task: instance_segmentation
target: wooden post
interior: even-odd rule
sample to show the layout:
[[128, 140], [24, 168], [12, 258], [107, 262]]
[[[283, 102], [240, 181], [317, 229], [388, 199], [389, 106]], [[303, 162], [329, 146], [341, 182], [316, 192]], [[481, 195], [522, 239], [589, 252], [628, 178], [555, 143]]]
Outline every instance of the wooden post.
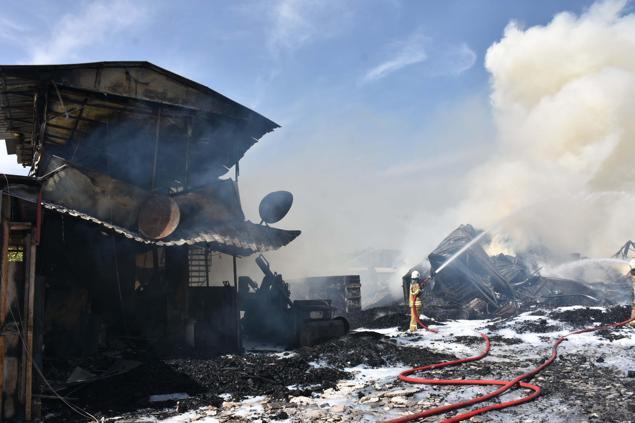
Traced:
[[242, 348], [242, 343], [240, 327], [240, 307], [238, 283], [237, 268], [237, 262], [236, 255], [233, 255], [233, 273], [235, 292], [235, 297], [236, 319], [236, 325], [237, 347], [237, 351], [240, 352]]
[[25, 312], [26, 318], [25, 327], [21, 328], [23, 332], [24, 347], [23, 352], [23, 381], [25, 412], [25, 421], [32, 421], [32, 402], [33, 398], [32, 394], [33, 380], [33, 349], [35, 290], [36, 256], [36, 245], [32, 234], [25, 236], [25, 247], [24, 262], [26, 269], [26, 274], [24, 290], [25, 304]]
[[10, 228], [9, 223], [5, 218], [2, 223], [3, 229], [2, 259], [2, 278], [0, 288], [0, 327], [3, 326], [6, 318], [7, 309], [8, 291], [9, 262], [8, 257], [8, 253], [10, 234]]
[[[2, 267], [0, 289], [0, 327], [4, 327], [6, 315], [6, 308], [8, 293], [8, 268], [9, 264], [8, 259], [8, 252], [10, 233], [9, 225], [4, 211], [6, 203], [10, 201], [8, 197], [3, 201], [2, 218], [2, 257], [1, 259]], [[3, 420], [4, 412], [4, 404], [3, 400], [4, 396], [4, 392], [5, 346], [5, 335], [0, 332], [0, 421]]]

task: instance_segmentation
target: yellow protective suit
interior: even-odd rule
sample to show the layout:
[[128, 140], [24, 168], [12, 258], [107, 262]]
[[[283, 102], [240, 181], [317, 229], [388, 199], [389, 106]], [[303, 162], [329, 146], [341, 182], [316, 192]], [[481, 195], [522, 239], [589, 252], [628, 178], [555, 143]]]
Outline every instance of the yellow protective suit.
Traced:
[[410, 332], [414, 332], [418, 330], [417, 317], [420, 313], [421, 305], [421, 301], [419, 297], [420, 291], [420, 285], [418, 280], [412, 280], [410, 285], [409, 306], [411, 315], [410, 324], [409, 328]]

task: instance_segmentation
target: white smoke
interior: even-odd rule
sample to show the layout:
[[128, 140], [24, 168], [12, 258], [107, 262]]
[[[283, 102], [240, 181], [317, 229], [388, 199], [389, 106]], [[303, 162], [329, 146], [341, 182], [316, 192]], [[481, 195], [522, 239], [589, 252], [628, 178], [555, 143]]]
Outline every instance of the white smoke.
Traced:
[[[635, 158], [635, 54], [635, 17], [624, 12], [625, 2], [600, 2], [580, 16], [562, 12], [547, 25], [523, 29], [512, 23], [506, 29], [502, 39], [488, 50], [485, 64], [491, 75], [491, 110], [479, 101], [469, 101], [464, 108], [454, 104], [434, 121], [435, 130], [420, 134], [421, 148], [405, 152], [411, 160], [395, 155], [394, 140], [409, 136], [401, 128], [403, 123], [382, 115], [368, 115], [366, 108], [348, 107], [343, 117], [335, 118], [326, 112], [322, 92], [316, 101], [320, 109], [309, 115], [314, 124], [283, 122], [283, 129], [252, 149], [241, 167], [241, 191], [248, 217], [256, 218], [258, 201], [270, 189], [289, 189], [296, 197], [296, 204], [280, 227], [303, 229], [303, 234], [289, 246], [268, 255], [273, 267], [287, 278], [352, 273], [347, 253], [372, 247], [401, 249], [403, 264], [385, 289], [397, 297], [401, 295], [401, 276], [413, 266], [425, 264], [426, 257], [445, 236], [463, 222], [485, 230], [496, 226], [498, 235], [487, 251], [512, 253], [529, 246], [545, 245], [555, 252], [605, 256], [614, 252], [628, 239], [635, 239], [633, 212], [635, 208], [635, 176], [631, 160]], [[259, 147], [267, 151], [275, 145], [298, 154], [275, 157], [257, 155]], [[455, 154], [443, 159], [430, 146], [431, 140]], [[388, 161], [393, 165], [380, 172], [372, 172]], [[369, 292], [362, 281], [365, 298], [381, 293]], [[489, 151], [494, 132], [497, 138], [497, 147]], [[490, 126], [490, 111], [496, 122], [496, 132]], [[297, 148], [298, 139], [304, 140], [306, 148]], [[261, 277], [256, 269], [252, 277]]]
[[482, 228], [498, 227], [513, 242], [516, 249], [542, 244], [556, 252], [579, 252], [603, 257], [618, 249], [626, 239], [635, 237], [635, 165], [635, 15], [625, 13], [626, 0], [598, 2], [580, 16], [561, 12], [547, 25], [524, 29], [514, 22], [508, 25], [501, 40], [488, 49], [484, 65], [491, 74], [491, 100], [499, 137], [499, 147], [494, 156], [472, 173], [468, 196], [458, 209], [458, 221], [471, 223]]

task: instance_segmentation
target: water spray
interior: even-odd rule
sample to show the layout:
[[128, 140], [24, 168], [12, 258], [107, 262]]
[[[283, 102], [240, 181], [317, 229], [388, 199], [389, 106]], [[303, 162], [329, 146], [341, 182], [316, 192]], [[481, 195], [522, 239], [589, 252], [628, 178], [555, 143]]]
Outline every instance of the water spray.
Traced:
[[435, 274], [438, 274], [452, 262], [466, 251], [476, 243], [482, 238], [483, 238], [488, 231], [483, 231], [464, 246], [449, 258], [436, 270]]

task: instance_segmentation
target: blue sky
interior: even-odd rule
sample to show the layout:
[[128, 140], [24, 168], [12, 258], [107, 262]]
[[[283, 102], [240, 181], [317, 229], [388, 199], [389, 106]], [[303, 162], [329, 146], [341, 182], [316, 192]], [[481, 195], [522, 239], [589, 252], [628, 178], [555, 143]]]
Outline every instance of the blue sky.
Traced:
[[[248, 216], [254, 220], [259, 199], [270, 190], [289, 189], [296, 195], [296, 206], [282, 226], [304, 229], [304, 240], [298, 242], [298, 249], [307, 252], [319, 242], [335, 243], [347, 251], [368, 247], [397, 247], [417, 209], [432, 215], [452, 206], [464, 193], [465, 175], [493, 150], [495, 134], [489, 106], [489, 76], [483, 65], [486, 49], [502, 37], [505, 26], [514, 20], [524, 27], [547, 24], [556, 13], [567, 10], [577, 14], [589, 7], [591, 1], [513, 0], [435, 1], [363, 0], [339, 1], [285, 0], [269, 1], [36, 1], [4, 2], [0, 17], [0, 64], [88, 62], [110, 60], [146, 60], [204, 84], [261, 113], [283, 126], [250, 150], [241, 165], [243, 202]], [[1, 171], [15, 173], [14, 158], [0, 158]]]
[[579, 12], [590, 5], [588, 1], [417, 1], [376, 0], [330, 1], [291, 0], [273, 1], [151, 1], [38, 1], [6, 2], [0, 15], [0, 51], [2, 63], [53, 63], [110, 60], [147, 60], [201, 82], [257, 110], [283, 124], [299, 106], [322, 110], [358, 102], [374, 112], [397, 116], [408, 126], [418, 126], [441, 105], [462, 97], [487, 91], [488, 76], [482, 65], [485, 50], [500, 37], [505, 26], [512, 20], [531, 26], [548, 22], [557, 11], [568, 10]]

